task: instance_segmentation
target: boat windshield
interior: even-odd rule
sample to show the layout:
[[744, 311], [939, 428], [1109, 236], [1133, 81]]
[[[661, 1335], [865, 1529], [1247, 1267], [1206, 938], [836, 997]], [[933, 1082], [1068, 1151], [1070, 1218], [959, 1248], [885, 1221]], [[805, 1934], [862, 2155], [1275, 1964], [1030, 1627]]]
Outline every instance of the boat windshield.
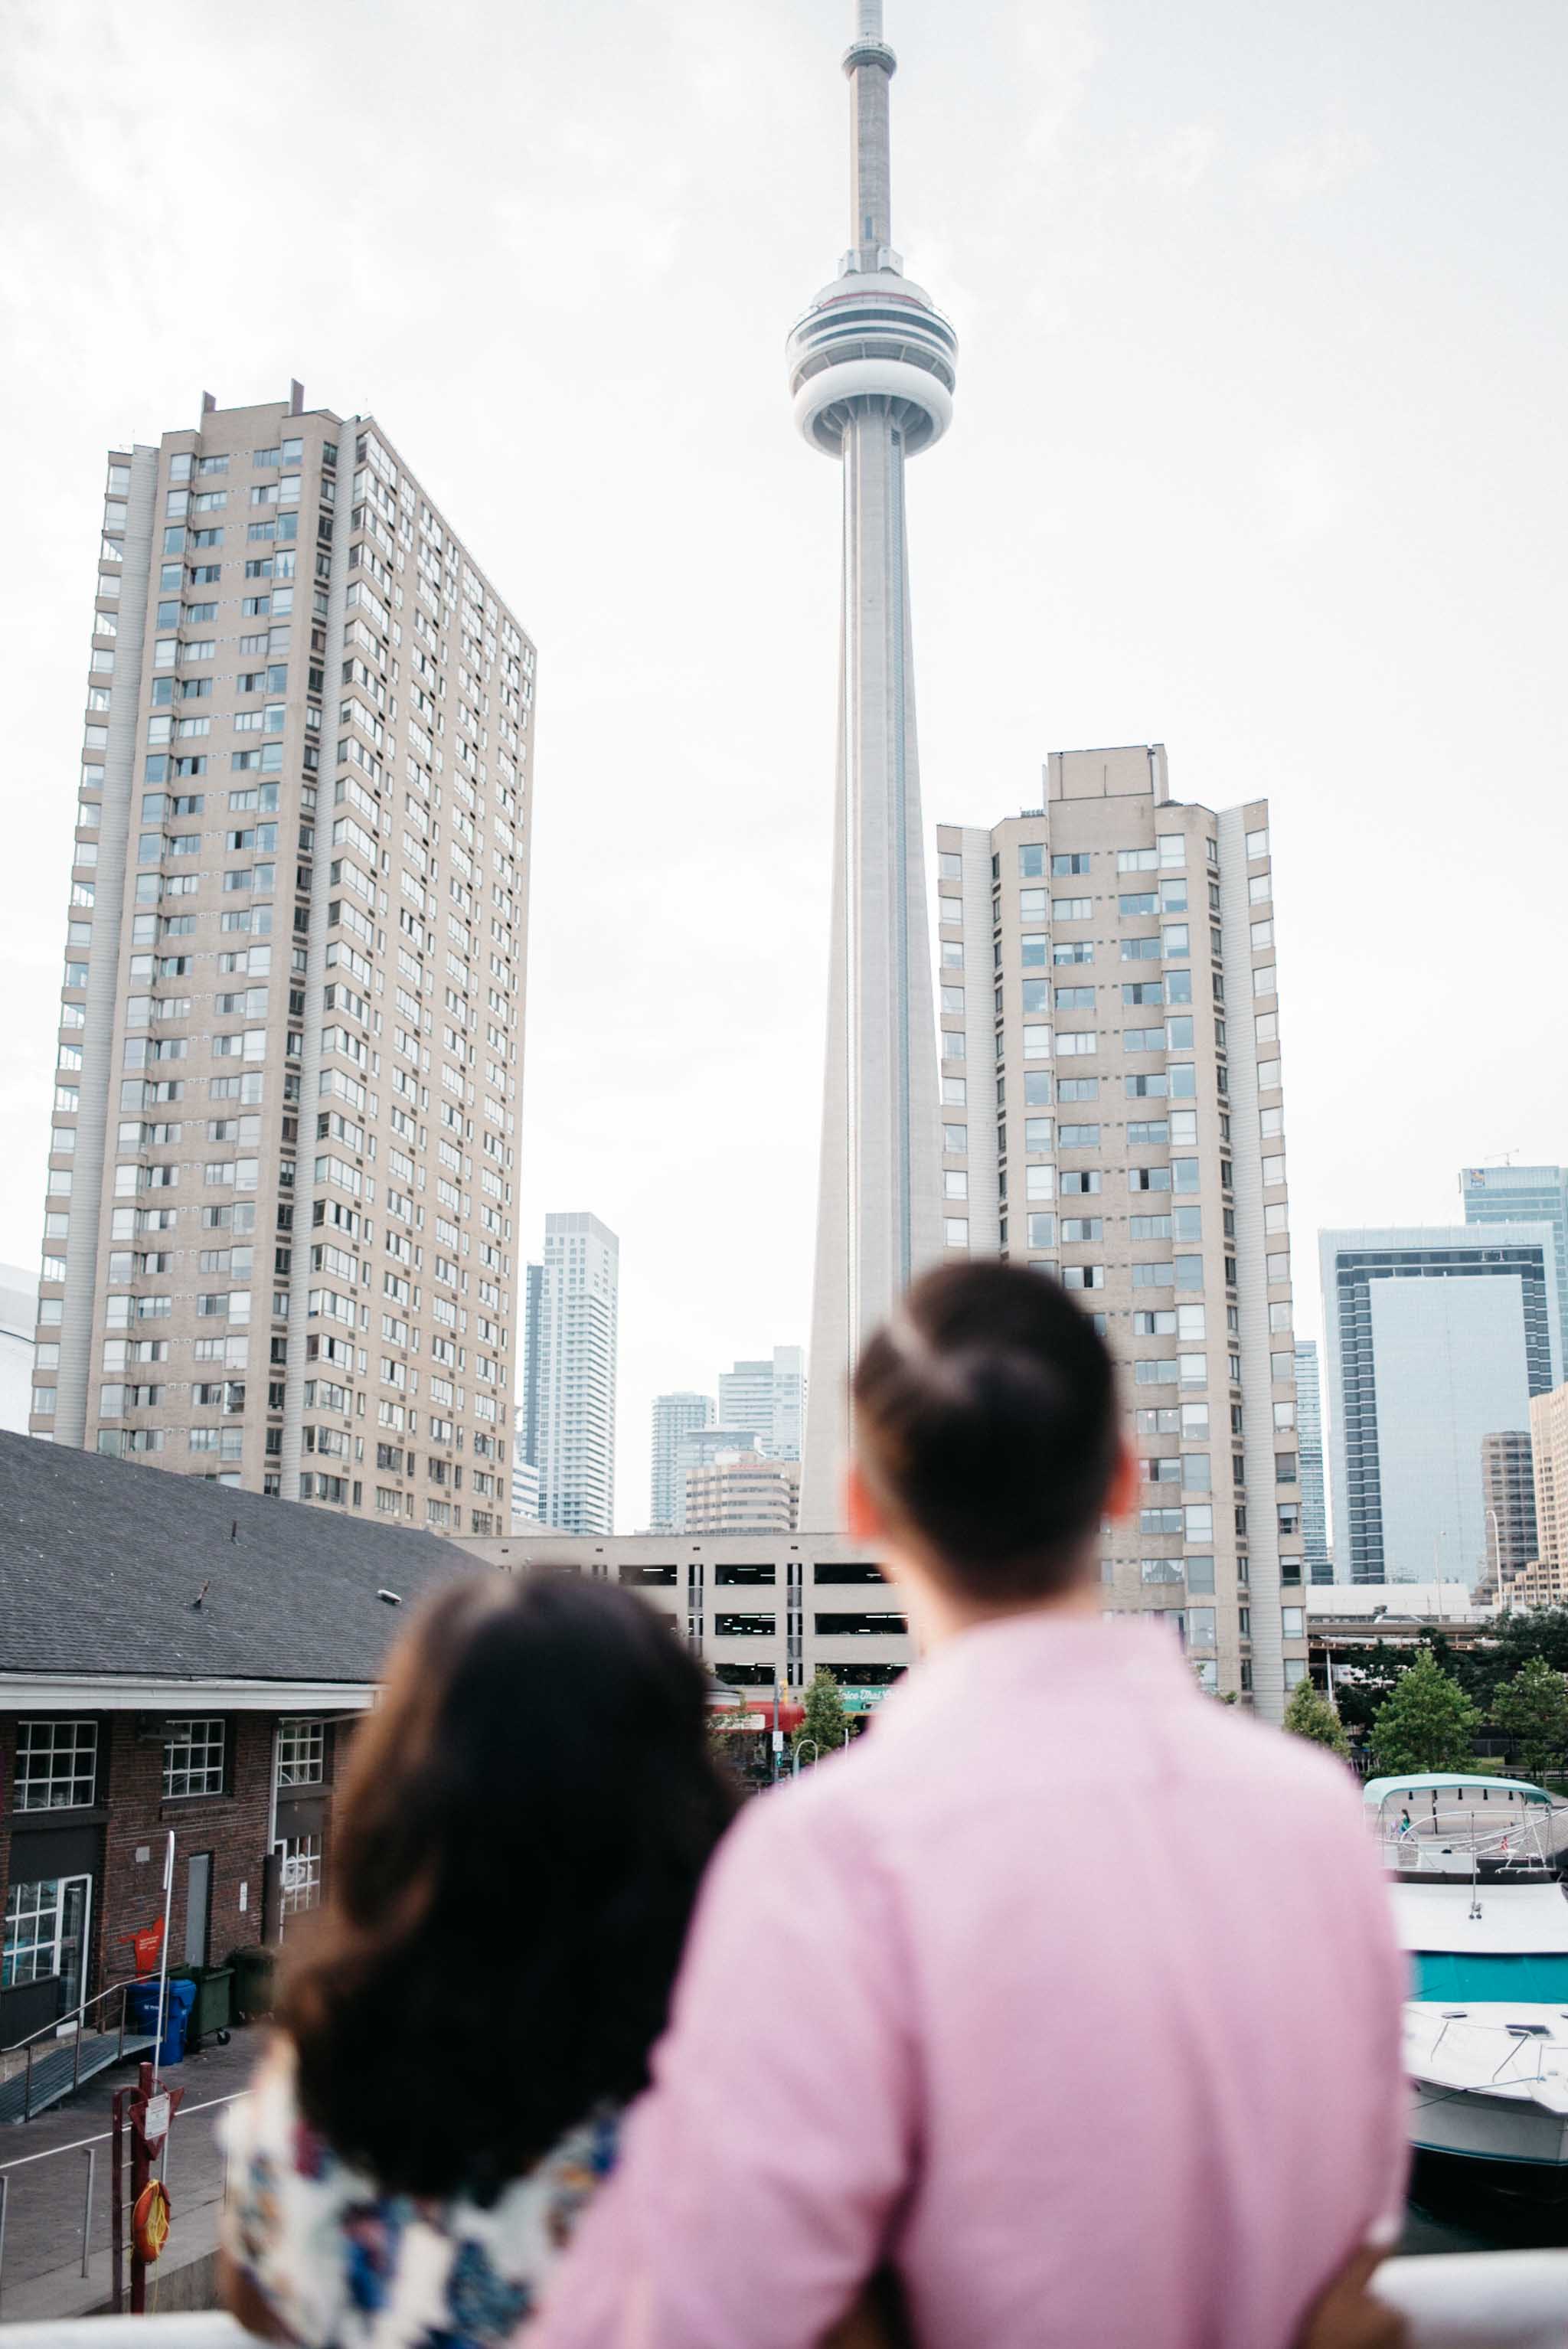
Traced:
[[1552, 1802], [1535, 1791], [1478, 1781], [1458, 1780], [1439, 1785], [1394, 1785], [1377, 1804], [1372, 1821], [1387, 1867], [1398, 1877], [1526, 1881], [1568, 1877], [1568, 1806]]

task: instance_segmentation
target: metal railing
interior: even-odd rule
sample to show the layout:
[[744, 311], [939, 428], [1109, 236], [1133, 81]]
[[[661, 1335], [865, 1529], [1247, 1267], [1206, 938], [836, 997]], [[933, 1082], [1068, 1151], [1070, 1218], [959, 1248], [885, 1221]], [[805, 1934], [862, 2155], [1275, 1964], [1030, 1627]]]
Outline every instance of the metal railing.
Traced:
[[[1375, 2278], [1375, 2292], [1406, 2317], [1410, 2349], [1568, 2349], [1568, 2251], [1526, 2251], [1397, 2259], [1387, 2262]], [[251, 2338], [230, 2317], [207, 2313], [125, 2318], [106, 2317], [5, 2327], [4, 2349], [250, 2349]]]
[[[81, 2054], [86, 2035], [86, 2017], [89, 2011], [114, 1999], [119, 2000], [116, 2059], [123, 2058], [126, 2026], [126, 1996], [131, 1983], [120, 1981], [89, 1998], [84, 1997], [71, 2014], [57, 2019], [0, 2051], [0, 2058], [25, 2053], [23, 2121], [31, 2119], [34, 2061], [38, 2053], [64, 2052], [59, 2044], [74, 2032], [74, 2054], [71, 2076], [71, 2094], [80, 2085]], [[99, 2038], [108, 2038], [109, 2027], [107, 2023], [99, 2029]], [[12, 2075], [0, 2076], [0, 2085], [4, 2085]]]
[[[80, 2261], [80, 2278], [88, 2279], [98, 2148], [110, 2141], [114, 2131], [107, 2130], [69, 2143], [0, 2162], [0, 2321], [4, 2312], [6, 2216], [14, 2174], [70, 2155], [86, 2155]], [[161, 2145], [155, 2173], [167, 2186], [176, 2122], [243, 2100], [253, 2092], [245, 2089], [192, 2105], [182, 2105], [172, 2117]], [[63, 2320], [36, 2326], [2, 2325], [5, 2349], [12, 2349], [17, 2335], [35, 2329], [57, 2336], [72, 2332], [75, 2320]], [[228, 2159], [224, 2155], [220, 2201], [226, 2206], [228, 2191]], [[127, 2201], [121, 2217], [128, 2221], [129, 2206]], [[133, 2322], [143, 2326], [148, 2320], [138, 2317]], [[94, 2319], [95, 2333], [98, 2324], [108, 2320]]]

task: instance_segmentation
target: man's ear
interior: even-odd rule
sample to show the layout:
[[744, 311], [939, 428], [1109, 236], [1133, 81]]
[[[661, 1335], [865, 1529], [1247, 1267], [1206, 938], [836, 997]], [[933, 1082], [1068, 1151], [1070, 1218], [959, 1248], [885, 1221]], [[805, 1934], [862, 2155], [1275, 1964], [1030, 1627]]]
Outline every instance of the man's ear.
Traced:
[[878, 1539], [885, 1533], [884, 1520], [857, 1463], [851, 1458], [845, 1469], [843, 1486], [844, 1522], [848, 1530], [856, 1539], [869, 1542]]
[[1130, 1448], [1124, 1438], [1119, 1442], [1118, 1454], [1108, 1493], [1106, 1514], [1114, 1520], [1125, 1520], [1131, 1517], [1138, 1505], [1138, 1464]]

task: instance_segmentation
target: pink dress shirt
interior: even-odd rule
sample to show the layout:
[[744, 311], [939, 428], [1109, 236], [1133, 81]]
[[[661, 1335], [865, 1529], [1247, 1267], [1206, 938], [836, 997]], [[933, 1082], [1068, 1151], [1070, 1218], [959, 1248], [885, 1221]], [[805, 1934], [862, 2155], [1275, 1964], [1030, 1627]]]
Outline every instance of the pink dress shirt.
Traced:
[[720, 1849], [703, 1895], [652, 2088], [631, 2115], [621, 2164], [556, 2276], [529, 2349], [810, 2349], [883, 2259], [899, 2269], [922, 2349], [1285, 2349], [1313, 2296], [1401, 2196], [1406, 2163], [1399, 2018], [1405, 1971], [1351, 1779], [1331, 1757], [1202, 1698], [1171, 1637], [1157, 1627], [1045, 1615], [1009, 1618], [964, 1633], [912, 1671], [863, 1743], [751, 1807]]

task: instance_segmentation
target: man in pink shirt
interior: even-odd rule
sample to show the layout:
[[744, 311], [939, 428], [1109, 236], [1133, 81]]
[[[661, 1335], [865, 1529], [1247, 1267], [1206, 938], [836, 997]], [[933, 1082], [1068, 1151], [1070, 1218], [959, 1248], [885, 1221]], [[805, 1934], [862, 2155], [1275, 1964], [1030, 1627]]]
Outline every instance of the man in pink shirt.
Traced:
[[1064, 1290], [1031, 1271], [981, 1264], [928, 1277], [861, 1358], [850, 1519], [905, 1592], [926, 1651], [862, 1744], [751, 1808], [720, 1849], [703, 1896], [651, 2090], [629, 2120], [620, 2171], [586, 2222], [530, 2342], [547, 2349], [806, 2349], [828, 2336], [880, 2268], [892, 2267], [923, 2349], [1289, 2349], [1329, 2281], [1398, 2210], [1406, 2162], [1398, 2029], [1404, 1972], [1351, 1783], [1331, 1758], [1206, 1701], [1164, 1627], [1101, 1619], [1099, 1521], [1135, 1497], [1105, 1347]]

